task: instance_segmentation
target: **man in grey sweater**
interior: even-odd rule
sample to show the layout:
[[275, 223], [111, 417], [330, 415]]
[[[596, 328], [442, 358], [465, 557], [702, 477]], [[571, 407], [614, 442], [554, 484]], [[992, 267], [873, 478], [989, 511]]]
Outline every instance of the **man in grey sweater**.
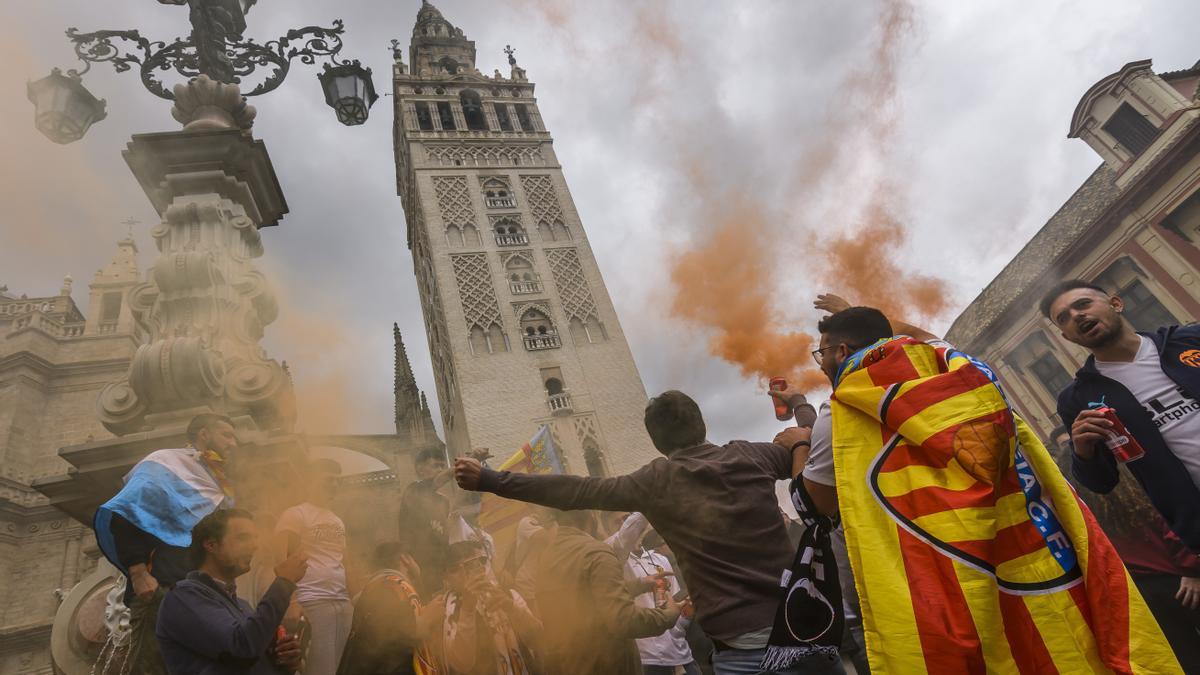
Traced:
[[[532, 475], [493, 471], [468, 458], [459, 458], [455, 465], [456, 480], [462, 489], [491, 492], [500, 496], [562, 509], [593, 509], [642, 512], [675, 553], [696, 610], [696, 620], [715, 643], [714, 668], [717, 675], [735, 675], [760, 672], [758, 664], [764, 654], [778, 604], [780, 575], [790, 566], [795, 551], [788, 539], [775, 492], [775, 481], [791, 479], [792, 451], [776, 444], [733, 441], [721, 447], [705, 441], [706, 427], [698, 405], [684, 393], [670, 390], [650, 400], [645, 410], [645, 425], [652, 442], [663, 455], [631, 474], [606, 479], [565, 475]], [[840, 662], [815, 664], [795, 673], [842, 673]]]

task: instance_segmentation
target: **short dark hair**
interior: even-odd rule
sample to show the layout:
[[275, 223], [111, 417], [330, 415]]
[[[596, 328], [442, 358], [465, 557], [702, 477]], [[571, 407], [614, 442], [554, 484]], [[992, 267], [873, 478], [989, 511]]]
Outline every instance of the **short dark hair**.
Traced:
[[405, 542], [399, 541], [390, 541], [379, 544], [374, 550], [373, 559], [377, 569], [392, 568], [399, 556], [410, 553], [410, 548]]
[[655, 447], [665, 455], [677, 449], [691, 447], [704, 442], [706, 435], [706, 426], [698, 404], [691, 397], [677, 390], [669, 390], [651, 399], [645, 408], [644, 423], [647, 431]]
[[207, 552], [204, 547], [205, 542], [212, 540], [221, 540], [227, 532], [229, 519], [237, 518], [254, 519], [253, 514], [247, 510], [234, 508], [214, 511], [203, 518], [193, 527], [191, 535], [190, 555], [193, 566], [197, 568], [203, 564], [207, 556]]
[[186, 432], [187, 440], [192, 443], [196, 442], [199, 432], [208, 427], [217, 422], [224, 422], [234, 427], [232, 419], [227, 416], [211, 413], [202, 413], [192, 418], [188, 425]]
[[1043, 296], [1039, 304], [1039, 308], [1041, 313], [1048, 318], [1054, 319], [1050, 315], [1051, 306], [1057, 298], [1069, 291], [1079, 289], [1088, 289], [1097, 291], [1106, 295], [1109, 295], [1108, 291], [1097, 284], [1080, 279], [1069, 279], [1057, 283], [1048, 290]]
[[434, 459], [442, 463], [446, 463], [446, 456], [443, 449], [435, 447], [431, 447], [420, 451], [414, 458], [414, 466], [418, 466], [427, 461]]
[[852, 348], [861, 349], [893, 336], [893, 329], [888, 319], [880, 310], [871, 307], [857, 306], [851, 307], [821, 319], [818, 324], [818, 330], [821, 334], [836, 338]]

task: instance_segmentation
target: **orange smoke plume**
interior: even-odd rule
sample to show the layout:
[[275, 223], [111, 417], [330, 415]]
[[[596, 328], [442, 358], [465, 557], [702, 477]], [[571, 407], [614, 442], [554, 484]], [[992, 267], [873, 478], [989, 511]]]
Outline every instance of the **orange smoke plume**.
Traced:
[[917, 318], [931, 318], [950, 308], [945, 281], [903, 268], [892, 253], [902, 246], [906, 238], [905, 227], [888, 208], [880, 202], [878, 193], [868, 205], [864, 215], [851, 232], [839, 236], [823, 249], [830, 263], [824, 275], [828, 287], [842, 293], [856, 304], [877, 307], [889, 316], [910, 322]]
[[[910, 270], [895, 254], [906, 241], [906, 228], [894, 205], [903, 201], [892, 183], [871, 176], [871, 167], [888, 154], [897, 124], [898, 65], [905, 38], [914, 30], [913, 6], [906, 0], [887, 0], [876, 24], [876, 37], [865, 63], [845, 76], [815, 146], [804, 151], [802, 159], [788, 169], [799, 197], [810, 197], [823, 188], [839, 193], [852, 184], [854, 190], [838, 199], [839, 206], [863, 214], [847, 233], [810, 238], [815, 247], [798, 253], [786, 244], [800, 240], [820, 214], [803, 212], [796, 222], [766, 217], [763, 209], [743, 200], [732, 211], [708, 203], [701, 213], [727, 213], [696, 247], [675, 257], [671, 273], [673, 291], [672, 314], [713, 331], [710, 353], [738, 366], [743, 374], [764, 379], [781, 374], [803, 389], [827, 384], [808, 354], [818, 340], [809, 335], [789, 329], [783, 314], [798, 292], [784, 281], [809, 268], [812, 272], [812, 292], [829, 291], [842, 295], [855, 304], [873, 305], [898, 318], [933, 317], [948, 308], [945, 283]], [[704, 183], [690, 162], [684, 161], [678, 172], [697, 189]], [[710, 190], [694, 189], [693, 195], [711, 194]], [[772, 270], [790, 271], [781, 275], [767, 274]], [[751, 194], [750, 186], [741, 187], [743, 194]]]
[[704, 245], [683, 253], [675, 260], [671, 270], [671, 281], [676, 291], [671, 306], [673, 315], [716, 329], [710, 340], [710, 351], [715, 355], [739, 366], [743, 375], [764, 378], [778, 375], [787, 377], [790, 382], [804, 382], [805, 388], [822, 385], [822, 374], [813, 368], [810, 354], [815, 342], [808, 334], [785, 330], [771, 294], [777, 291], [777, 281], [768, 277], [762, 256], [770, 249], [768, 223], [761, 212], [749, 204], [740, 204], [729, 210]]

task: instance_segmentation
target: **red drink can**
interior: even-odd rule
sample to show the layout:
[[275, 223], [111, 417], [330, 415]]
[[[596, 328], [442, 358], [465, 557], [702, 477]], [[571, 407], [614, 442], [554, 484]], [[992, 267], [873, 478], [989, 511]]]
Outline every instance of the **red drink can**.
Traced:
[[1145, 450], [1127, 430], [1117, 415], [1115, 409], [1104, 406], [1096, 409], [1104, 414], [1105, 418], [1112, 422], [1112, 428], [1108, 433], [1105, 443], [1117, 461], [1124, 463], [1144, 457]]
[[[772, 397], [773, 404], [776, 416], [779, 421], [786, 421], [792, 419], [793, 415], [793, 411], [785, 402], [778, 398]], [[769, 390], [774, 391], [784, 391], [789, 387], [785, 378], [776, 376], [769, 379]]]

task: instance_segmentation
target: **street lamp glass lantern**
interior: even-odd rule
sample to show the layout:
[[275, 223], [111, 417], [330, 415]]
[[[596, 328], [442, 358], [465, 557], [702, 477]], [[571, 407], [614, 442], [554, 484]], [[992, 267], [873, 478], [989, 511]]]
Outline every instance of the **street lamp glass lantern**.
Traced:
[[92, 124], [106, 117], [106, 102], [95, 97], [83, 85], [77, 74], [63, 75], [59, 68], [54, 68], [49, 76], [27, 84], [27, 97], [35, 106], [35, 127], [49, 139], [60, 144], [66, 144], [81, 139]]
[[359, 61], [355, 60], [335, 66], [326, 63], [322, 73], [318, 74], [327, 104], [334, 109], [338, 119], [343, 124], [349, 126], [359, 125], [366, 121], [371, 106], [377, 99], [369, 68], [362, 67]]

